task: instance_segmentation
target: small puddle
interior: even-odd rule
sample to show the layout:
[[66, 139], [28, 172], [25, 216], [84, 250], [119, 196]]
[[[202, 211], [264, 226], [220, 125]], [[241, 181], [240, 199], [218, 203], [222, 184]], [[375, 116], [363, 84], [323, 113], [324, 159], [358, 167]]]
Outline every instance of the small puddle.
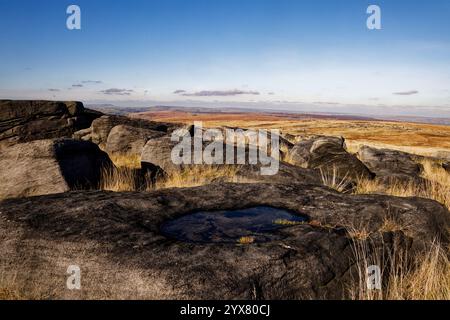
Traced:
[[185, 242], [208, 243], [238, 243], [265, 242], [278, 239], [278, 237], [271, 232], [281, 228], [298, 224], [306, 220], [306, 218], [293, 214], [287, 210], [264, 206], [260, 206], [246, 209], [217, 211], [202, 211], [186, 215], [176, 219], [164, 223], [161, 227], [161, 232], [166, 236]]

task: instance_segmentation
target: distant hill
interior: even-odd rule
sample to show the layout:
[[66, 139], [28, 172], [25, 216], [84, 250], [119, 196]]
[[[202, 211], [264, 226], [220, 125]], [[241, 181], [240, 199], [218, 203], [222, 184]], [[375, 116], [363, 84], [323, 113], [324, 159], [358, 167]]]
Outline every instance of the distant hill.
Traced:
[[381, 116], [369, 116], [354, 114], [323, 112], [302, 112], [279, 110], [243, 108], [229, 107], [231, 108], [195, 107], [165, 106], [163, 105], [148, 107], [122, 107], [111, 104], [86, 104], [86, 107], [108, 114], [120, 115], [137, 114], [146, 117], [151, 117], [157, 115], [158, 119], [163, 116], [170, 118], [172, 114], [178, 116], [181, 114], [202, 115], [198, 118], [204, 118], [210, 115], [216, 118], [227, 118], [232, 115], [247, 114], [257, 115], [264, 118], [270, 117], [287, 118], [295, 120], [308, 118], [317, 119], [355, 120], [368, 121], [386, 121], [405, 122], [431, 124], [446, 125], [450, 125], [450, 118], [444, 118], [397, 115]]
[[110, 104], [85, 104], [87, 108], [99, 111], [106, 114], [117, 115], [126, 115], [130, 113], [138, 113], [147, 111], [150, 109], [147, 107], [122, 107]]

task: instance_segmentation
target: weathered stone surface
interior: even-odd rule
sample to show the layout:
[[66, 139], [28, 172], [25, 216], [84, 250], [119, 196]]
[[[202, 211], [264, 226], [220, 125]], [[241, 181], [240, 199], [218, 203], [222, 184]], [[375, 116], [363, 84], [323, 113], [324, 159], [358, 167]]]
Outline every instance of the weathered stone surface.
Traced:
[[[393, 242], [401, 242], [415, 250], [437, 237], [448, 242], [449, 211], [434, 201], [415, 198], [399, 198], [377, 195], [352, 196], [340, 194], [323, 187], [299, 185], [249, 184], [216, 184], [196, 188], [164, 190], [144, 193], [76, 192], [25, 199], [8, 200], [0, 203], [0, 250], [3, 254], [0, 265], [4, 278], [14, 274], [17, 282], [38, 283], [36, 289], [49, 294], [49, 298], [105, 298], [105, 294], [122, 298], [180, 299], [288, 299], [343, 298], [355, 263], [351, 240], [340, 226], [354, 225], [375, 232], [381, 228], [386, 218], [394, 219], [400, 224], [404, 224], [407, 237], [401, 233], [389, 233], [383, 236], [383, 248], [390, 247]], [[164, 222], [195, 211], [228, 210], [253, 207], [260, 205], [283, 208], [304, 216], [317, 223], [291, 226], [274, 231], [280, 240], [244, 245], [229, 243], [185, 243], [167, 237], [160, 232], [160, 225]], [[83, 275], [83, 290], [74, 292], [65, 288], [67, 265], [79, 264]]]
[[[236, 179], [248, 182], [268, 182], [287, 183], [298, 182], [314, 184], [321, 184], [322, 182], [318, 171], [301, 168], [281, 161], [280, 160], [278, 173], [274, 175], [262, 175], [261, 172], [262, 165], [259, 161], [258, 164], [248, 164], [248, 148], [244, 152], [246, 155], [246, 164], [236, 164]], [[172, 151], [178, 142], [171, 141], [171, 136], [164, 136], [159, 138], [151, 139], [147, 142], [143, 150], [141, 158], [143, 169], [150, 165], [154, 170], [154, 167], [160, 168], [165, 174], [171, 174], [193, 166], [204, 166], [201, 164], [193, 165], [175, 164], [172, 159]], [[203, 146], [203, 150], [211, 142], [201, 141], [198, 143]], [[194, 163], [193, 152], [191, 153], [191, 163]], [[226, 145], [224, 144], [223, 148], [225, 157], [226, 149]], [[237, 149], [235, 146], [235, 156], [237, 153]], [[191, 139], [193, 144], [195, 139]], [[194, 150], [193, 145], [191, 150]], [[268, 168], [268, 165], [263, 166]]]
[[2, 183], [0, 185], [0, 198], [21, 197], [57, 193], [78, 189], [95, 188], [98, 184], [102, 167], [112, 165], [106, 153], [99, 150], [98, 146], [93, 143], [66, 139], [49, 139], [17, 144], [0, 150], [0, 175]]
[[418, 163], [419, 160], [425, 158], [419, 156], [396, 150], [384, 149], [377, 149], [363, 145], [357, 153], [358, 158], [373, 172], [376, 174], [377, 178], [387, 183], [392, 183], [396, 181], [403, 183], [407, 183], [411, 182], [418, 183], [423, 183], [424, 179], [420, 177], [420, 175], [423, 169], [422, 165]]
[[66, 137], [71, 137], [74, 132], [90, 126], [93, 120], [101, 116], [101, 113], [91, 110], [85, 109], [81, 102], [36, 101], [4, 100], [0, 100], [0, 145], [8, 145], [42, 139]]
[[291, 134], [287, 133], [282, 133], [283, 138], [290, 142], [292, 145], [293, 146], [297, 143], [299, 142], [296, 135]]
[[345, 149], [345, 140], [340, 137], [319, 137], [297, 143], [289, 152], [288, 158], [290, 163], [307, 168], [319, 169], [329, 174], [335, 174], [341, 178], [346, 178], [350, 180], [356, 180], [360, 178], [366, 178], [371, 179], [374, 175], [357, 157], [349, 153]]
[[[193, 138], [195, 135], [195, 130], [197, 130], [197, 138], [201, 138], [201, 136], [205, 134], [206, 130], [211, 129], [216, 130], [222, 134], [221, 138], [215, 137], [219, 140], [224, 140], [228, 144], [236, 144], [238, 141], [230, 141], [231, 139], [228, 135], [227, 131], [231, 131], [236, 133], [236, 135], [244, 134], [244, 138], [247, 143], [256, 145], [258, 142], [258, 131], [254, 131], [250, 134], [247, 129], [236, 127], [225, 126], [213, 128], [200, 128], [193, 125], [187, 125], [179, 129], [186, 130]], [[279, 149], [280, 153], [280, 158], [284, 159], [285, 156], [294, 145], [291, 141], [284, 136], [286, 135], [278, 134], [276, 138], [278, 138]], [[266, 130], [265, 134], [267, 141], [267, 149], [271, 151], [272, 145], [272, 134], [270, 130]]]
[[138, 119], [133, 119], [123, 116], [109, 115], [105, 115], [93, 121], [91, 127], [85, 130], [79, 131], [74, 134], [74, 138], [93, 142], [97, 144], [102, 145], [106, 144], [111, 129], [119, 125], [124, 125], [137, 128], [156, 131], [164, 132], [168, 132], [172, 128], [177, 126], [174, 125], [161, 123]]
[[144, 146], [149, 139], [151, 139], [163, 136], [166, 133], [149, 129], [134, 127], [126, 125], [118, 125], [111, 129], [106, 142], [106, 146], [105, 150], [110, 154], [119, 153], [133, 155], [141, 155]]

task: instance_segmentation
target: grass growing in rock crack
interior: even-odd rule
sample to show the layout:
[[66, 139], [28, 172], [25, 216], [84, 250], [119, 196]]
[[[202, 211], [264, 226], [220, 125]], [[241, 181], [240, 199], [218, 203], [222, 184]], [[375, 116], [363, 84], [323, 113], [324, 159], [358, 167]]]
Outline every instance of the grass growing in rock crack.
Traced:
[[323, 185], [324, 185], [335, 190], [339, 192], [345, 192], [347, 191], [350, 184], [351, 184], [348, 177], [348, 173], [344, 174], [346, 175], [341, 176], [336, 167], [335, 165], [331, 170], [320, 168], [320, 174]]

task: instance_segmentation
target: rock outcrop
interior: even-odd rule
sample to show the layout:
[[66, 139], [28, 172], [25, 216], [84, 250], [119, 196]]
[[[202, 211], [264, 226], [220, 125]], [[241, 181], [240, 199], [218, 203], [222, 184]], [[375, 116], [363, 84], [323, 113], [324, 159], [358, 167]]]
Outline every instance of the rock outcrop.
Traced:
[[89, 127], [93, 120], [101, 116], [101, 113], [84, 108], [81, 102], [36, 101], [0, 100], [0, 146], [8, 145], [42, 139], [61, 138], [70, 138], [74, 132]]
[[373, 172], [376, 174], [377, 178], [387, 183], [391, 183], [396, 181], [402, 183], [407, 183], [412, 182], [422, 184], [424, 180], [420, 175], [423, 169], [422, 165], [418, 163], [418, 160], [425, 158], [397, 150], [383, 149], [378, 149], [366, 146], [360, 148], [357, 154], [358, 158]]
[[106, 143], [105, 151], [109, 154], [114, 154], [116, 153], [132, 155], [141, 155], [143, 148], [148, 140], [160, 137], [166, 133], [159, 131], [125, 125], [119, 125], [114, 127], [113, 127], [109, 133]]
[[105, 145], [107, 141], [109, 134], [113, 128], [119, 125], [124, 125], [137, 128], [155, 131], [164, 132], [168, 132], [173, 127], [177, 127], [174, 125], [161, 123], [138, 119], [133, 119], [123, 116], [109, 115], [105, 115], [93, 121], [91, 127], [75, 133], [74, 138], [93, 142], [99, 145]]
[[340, 137], [318, 137], [309, 140], [298, 142], [289, 152], [288, 156], [289, 162], [295, 165], [313, 169], [318, 169], [327, 174], [335, 174], [342, 179], [347, 179], [355, 181], [361, 178], [372, 179], [374, 175], [357, 157], [349, 153], [345, 149], [345, 140]]
[[[369, 232], [378, 232], [388, 218], [403, 226], [403, 232], [381, 233], [382, 241], [369, 241], [365, 244], [369, 250], [391, 249], [398, 245], [406, 250], [418, 250], [438, 236], [445, 244], [448, 239], [449, 213], [444, 207], [434, 201], [416, 198], [400, 198], [378, 195], [349, 196], [321, 187], [304, 185], [244, 184], [216, 184], [195, 188], [162, 190], [146, 193], [77, 192], [24, 199], [7, 200], [0, 203], [0, 268], [3, 277], [14, 277], [17, 284], [35, 284], [35, 290], [49, 299], [126, 298], [167, 299], [293, 299], [344, 298], [351, 279], [357, 279], [353, 242], [362, 240], [352, 240], [342, 227], [349, 225], [366, 228]], [[227, 210], [254, 207], [259, 205], [285, 209], [308, 218], [309, 223], [289, 226], [273, 231], [278, 240], [244, 245], [236, 243], [186, 243], [165, 236], [160, 229], [162, 223], [196, 211]], [[67, 267], [75, 264], [81, 268], [83, 290], [70, 291], [65, 288]]]
[[[219, 164], [215, 164], [216, 167], [220, 167], [231, 166], [235, 167], [235, 179], [245, 182], [260, 182], [291, 183], [296, 182], [300, 183], [319, 184], [323, 183], [322, 182], [318, 171], [301, 168], [279, 160], [278, 172], [274, 175], [262, 175], [261, 172], [262, 167], [269, 167], [268, 163], [263, 165], [259, 160], [257, 164], [249, 164], [249, 145], [245, 150], [233, 146], [235, 156], [233, 165]], [[147, 168], [151, 170], [160, 169], [163, 174], [173, 174], [194, 167], [207, 167], [210, 165], [204, 164], [194, 164], [190, 165], [173, 163], [172, 154], [173, 151], [178, 142], [171, 141], [171, 137], [167, 135], [159, 138], [150, 139], [146, 144], [143, 150], [141, 158], [142, 166], [145, 170]], [[238, 149], [242, 151], [245, 155], [245, 164], [238, 164], [236, 156]], [[203, 151], [212, 142], [199, 141], [199, 145], [201, 145]], [[223, 144], [223, 154], [225, 160], [227, 144]], [[191, 152], [191, 163], [194, 163], [194, 152]], [[192, 142], [191, 150], [194, 151], [194, 144], [195, 139], [193, 137]]]
[[31, 196], [65, 192], [71, 190], [98, 188], [101, 171], [103, 167], [112, 166], [108, 156], [93, 143], [66, 139], [47, 139], [18, 144], [0, 149], [0, 175], [1, 179], [0, 190], [0, 198], [26, 197]]

